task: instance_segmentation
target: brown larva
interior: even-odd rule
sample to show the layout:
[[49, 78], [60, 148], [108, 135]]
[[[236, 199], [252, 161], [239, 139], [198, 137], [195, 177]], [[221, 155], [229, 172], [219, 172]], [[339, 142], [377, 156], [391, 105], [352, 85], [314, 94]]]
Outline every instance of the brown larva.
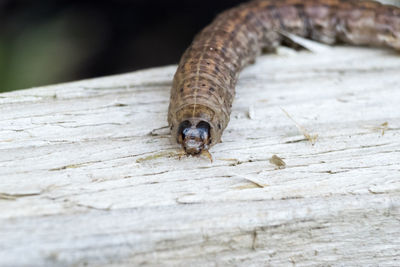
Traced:
[[341, 42], [358, 45], [364, 45], [385, 46], [400, 50], [400, 8], [384, 5], [371, 1], [343, 0], [255, 0], [228, 10], [217, 16], [215, 20], [198, 34], [183, 55], [175, 75], [172, 87], [168, 115], [168, 121], [171, 128], [173, 137], [180, 143], [187, 154], [194, 155], [204, 153], [208, 155], [208, 149], [220, 141], [222, 133], [228, 124], [238, 76], [243, 67], [255, 60], [262, 50], [272, 50], [279, 45], [283, 38], [280, 32], [284, 31], [325, 43], [330, 44]]

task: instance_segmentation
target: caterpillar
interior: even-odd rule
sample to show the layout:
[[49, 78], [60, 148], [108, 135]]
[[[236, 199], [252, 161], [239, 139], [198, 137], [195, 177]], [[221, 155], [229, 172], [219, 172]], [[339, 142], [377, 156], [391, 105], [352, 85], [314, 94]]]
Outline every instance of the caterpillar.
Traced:
[[228, 125], [232, 104], [235, 94], [235, 87], [240, 71], [247, 65], [255, 61], [256, 57], [264, 50], [273, 51], [283, 40], [282, 31], [290, 33], [327, 44], [344, 43], [355, 45], [383, 46], [400, 50], [400, 8], [371, 1], [345, 0], [254, 0], [222, 12], [215, 18], [213, 22], [196, 35], [193, 41], [181, 57], [177, 70], [174, 76], [168, 112], [168, 122], [171, 129], [171, 134], [182, 147], [185, 153], [192, 155], [205, 154], [211, 159], [208, 149], [220, 141], [223, 131]]

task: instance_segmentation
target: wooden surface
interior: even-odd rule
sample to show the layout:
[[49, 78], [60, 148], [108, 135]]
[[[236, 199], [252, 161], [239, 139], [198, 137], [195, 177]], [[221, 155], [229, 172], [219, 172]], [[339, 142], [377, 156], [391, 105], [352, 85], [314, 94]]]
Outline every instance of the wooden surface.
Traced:
[[[393, 51], [375, 49], [338, 47], [317, 53], [301, 52], [284, 49], [277, 55], [265, 55], [241, 74], [230, 123], [223, 136], [223, 142], [212, 148], [213, 164], [204, 158], [186, 157], [179, 160], [176, 154], [178, 148], [165, 128], [170, 86], [175, 66], [151, 69], [123, 75], [0, 94], [0, 266], [129, 266], [143, 264], [153, 265], [210, 266], [242, 265], [247, 266], [308, 266], [313, 265], [392, 266], [400, 264], [400, 56]], [[286, 162], [286, 167], [279, 169], [268, 160], [275, 154]], [[301, 133], [318, 136], [314, 146]]]

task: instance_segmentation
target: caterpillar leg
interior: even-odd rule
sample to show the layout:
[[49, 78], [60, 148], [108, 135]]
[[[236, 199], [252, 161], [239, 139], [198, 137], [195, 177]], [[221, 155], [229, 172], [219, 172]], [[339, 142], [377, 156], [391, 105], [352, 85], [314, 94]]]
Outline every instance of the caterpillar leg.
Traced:
[[184, 149], [180, 149], [177, 153], [177, 156], [179, 160], [184, 156], [188, 155]]
[[212, 155], [210, 154], [208, 150], [202, 150], [200, 154], [201, 155], [206, 157], [210, 160], [211, 164], [213, 161]]

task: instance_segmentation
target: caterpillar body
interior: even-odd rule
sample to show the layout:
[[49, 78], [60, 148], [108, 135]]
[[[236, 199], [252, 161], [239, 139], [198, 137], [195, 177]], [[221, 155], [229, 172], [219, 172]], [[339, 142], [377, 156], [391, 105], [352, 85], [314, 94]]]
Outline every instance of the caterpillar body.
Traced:
[[283, 41], [282, 31], [287, 32], [324, 43], [331, 44], [341, 42], [356, 45], [386, 46], [400, 51], [400, 8], [371, 1], [345, 0], [254, 0], [228, 10], [218, 15], [213, 22], [202, 30], [194, 39], [192, 43], [182, 56], [173, 80], [168, 113], [168, 121], [172, 135], [187, 153], [192, 155], [207, 153], [209, 148], [221, 141], [221, 136], [229, 121], [232, 104], [235, 94], [235, 87], [240, 71], [257, 57], [263, 50], [273, 50]]

